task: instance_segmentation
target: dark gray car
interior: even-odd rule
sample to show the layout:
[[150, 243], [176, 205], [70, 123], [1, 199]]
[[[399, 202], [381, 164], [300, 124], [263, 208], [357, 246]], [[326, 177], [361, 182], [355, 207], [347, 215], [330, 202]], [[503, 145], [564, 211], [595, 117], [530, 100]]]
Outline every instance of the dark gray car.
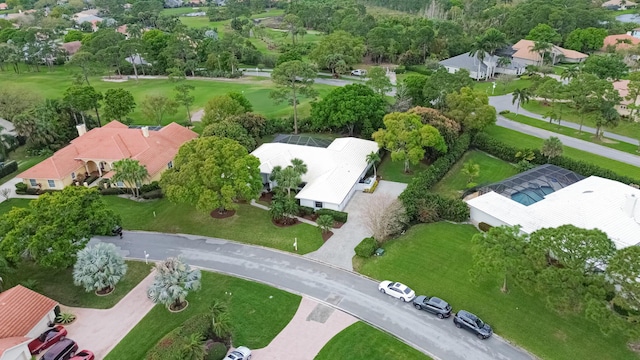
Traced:
[[468, 312], [464, 310], [459, 310], [455, 315], [453, 319], [455, 325], [459, 328], [464, 328], [474, 333], [480, 339], [485, 339], [489, 338], [492, 334], [492, 330], [490, 326], [485, 323], [479, 318], [473, 314]]
[[451, 306], [445, 301], [437, 297], [431, 297], [422, 295], [417, 297], [413, 300], [413, 304], [416, 309], [425, 311], [436, 315], [439, 319], [447, 318], [451, 316]]

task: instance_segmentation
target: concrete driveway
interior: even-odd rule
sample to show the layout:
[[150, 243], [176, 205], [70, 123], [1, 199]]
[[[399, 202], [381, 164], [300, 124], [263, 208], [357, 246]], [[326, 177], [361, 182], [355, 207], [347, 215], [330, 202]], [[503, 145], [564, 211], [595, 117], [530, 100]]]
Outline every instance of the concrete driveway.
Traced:
[[78, 342], [79, 350], [86, 349], [93, 351], [97, 359], [103, 359], [155, 305], [147, 297], [147, 289], [153, 281], [154, 272], [150, 274], [143, 280], [113, 307], [109, 309], [98, 309], [69, 307], [61, 305], [62, 312], [68, 312], [76, 315], [77, 319], [71, 324], [64, 327], [68, 330], [68, 337]]
[[365, 224], [366, 213], [365, 209], [376, 203], [376, 199], [385, 196], [391, 196], [396, 198], [402, 193], [408, 184], [381, 180], [373, 194], [357, 191], [344, 210], [349, 214], [347, 223], [343, 225], [340, 229], [332, 229], [334, 235], [319, 249], [305, 256], [336, 266], [346, 270], [353, 270], [352, 263], [352, 259], [355, 254], [354, 248], [360, 243], [362, 239], [371, 235]]

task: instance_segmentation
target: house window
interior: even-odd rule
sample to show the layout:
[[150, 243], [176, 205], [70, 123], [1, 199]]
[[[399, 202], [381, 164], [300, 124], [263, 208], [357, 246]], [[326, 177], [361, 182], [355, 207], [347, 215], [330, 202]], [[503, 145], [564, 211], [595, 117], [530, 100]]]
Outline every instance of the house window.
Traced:
[[323, 207], [323, 203], [321, 202], [317, 202], [316, 200], [315, 205], [316, 208], [321, 208]]
[[51, 188], [55, 188], [56, 186], [55, 181], [53, 180], [48, 180], [48, 187]]
[[35, 179], [29, 179], [30, 185], [32, 187], [36, 187], [37, 185], [37, 183]]
[[76, 173], [74, 172], [72, 172], [71, 175], [72, 180], [75, 180], [76, 178]]
[[167, 164], [168, 168], [168, 169], [172, 169], [173, 167], [173, 162], [171, 161]]
[[119, 181], [116, 183], [117, 187], [124, 187], [124, 185], [123, 181]]

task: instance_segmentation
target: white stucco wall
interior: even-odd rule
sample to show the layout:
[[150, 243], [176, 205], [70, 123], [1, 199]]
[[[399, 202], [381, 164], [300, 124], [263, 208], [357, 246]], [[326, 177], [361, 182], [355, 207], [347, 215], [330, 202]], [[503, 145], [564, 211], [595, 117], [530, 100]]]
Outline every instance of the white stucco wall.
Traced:
[[492, 226], [496, 227], [505, 225], [509, 226], [510, 225], [495, 217], [475, 208], [472, 206], [470, 206], [470, 219], [473, 224], [477, 226], [479, 223], [483, 222]]
[[3, 353], [0, 357], [0, 360], [30, 360], [31, 356], [28, 347], [28, 342], [25, 342], [14, 347], [6, 350]]
[[35, 326], [31, 330], [31, 331], [25, 336], [31, 338], [35, 338], [45, 331], [50, 328], [48, 323], [53, 323], [55, 320], [55, 315], [54, 308], [52, 308], [50, 312], [40, 320], [40, 322]]

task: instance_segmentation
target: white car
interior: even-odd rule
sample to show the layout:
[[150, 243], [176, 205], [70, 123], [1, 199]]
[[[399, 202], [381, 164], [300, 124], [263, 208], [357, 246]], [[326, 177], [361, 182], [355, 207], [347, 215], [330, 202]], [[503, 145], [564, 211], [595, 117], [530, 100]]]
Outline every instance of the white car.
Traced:
[[383, 293], [402, 300], [403, 302], [407, 302], [412, 301], [415, 297], [415, 292], [410, 288], [403, 284], [398, 282], [386, 281], [382, 281], [378, 287], [379, 291]]
[[367, 72], [365, 71], [367, 70], [360, 69], [356, 69], [351, 71], [351, 75], [356, 76], [365, 76]]
[[223, 360], [250, 360], [251, 358], [251, 350], [248, 348], [244, 346], [240, 346], [228, 354]]

